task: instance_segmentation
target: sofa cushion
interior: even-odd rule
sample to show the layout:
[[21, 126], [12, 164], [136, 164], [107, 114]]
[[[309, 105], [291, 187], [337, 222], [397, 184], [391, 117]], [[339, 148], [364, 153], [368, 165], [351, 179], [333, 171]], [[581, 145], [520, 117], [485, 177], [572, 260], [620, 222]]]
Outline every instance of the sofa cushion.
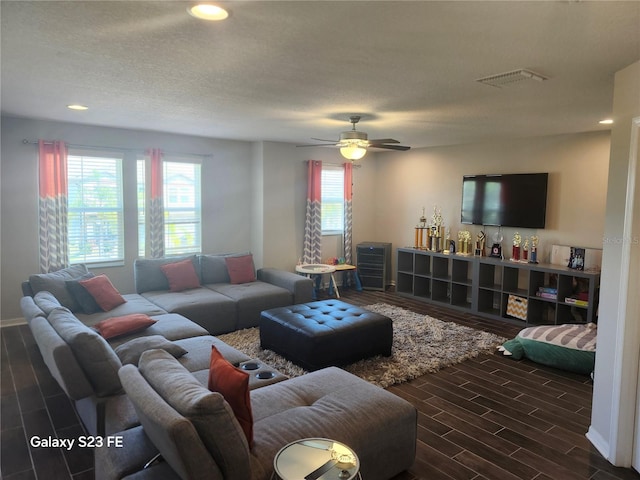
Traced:
[[250, 254], [250, 252], [243, 252], [241, 253], [217, 254], [208, 254], [199, 256], [199, 260], [201, 268], [201, 272], [202, 284], [226, 283], [230, 283], [229, 273], [227, 268], [226, 259], [230, 257], [242, 257]]
[[83, 280], [79, 280], [79, 284], [83, 286], [93, 297], [102, 310], [109, 311], [126, 302], [126, 301], [114, 286], [106, 275], [102, 274], [91, 278]]
[[204, 327], [212, 335], [229, 332], [236, 329], [236, 303], [228, 297], [204, 287], [179, 292], [159, 291], [144, 292], [143, 296], [168, 312], [180, 314], [192, 321]]
[[34, 317], [29, 325], [44, 361], [50, 372], [64, 391], [71, 399], [76, 400], [93, 395], [94, 387], [90, 382], [69, 345], [53, 327], [51, 323], [45, 317]]
[[249, 446], [251, 446], [253, 441], [253, 421], [251, 409], [251, 404], [249, 392], [249, 374], [233, 366], [230, 362], [225, 359], [215, 346], [212, 345], [209, 372], [208, 389], [214, 392], [219, 392], [231, 407], [235, 416], [239, 423], [247, 439]]
[[[189, 354], [179, 358], [179, 363], [185, 367], [191, 373], [202, 370], [209, 371], [212, 346], [216, 346], [225, 359], [234, 365], [238, 365], [243, 362], [250, 360], [249, 356], [225, 343], [217, 337], [209, 335], [205, 336], [181, 339], [173, 342], [189, 352]], [[204, 379], [203, 386], [207, 386], [208, 381], [208, 377]]]
[[58, 300], [51, 292], [45, 291], [41, 291], [36, 293], [33, 298], [36, 305], [47, 315], [54, 309], [62, 306]]
[[229, 275], [231, 284], [240, 284], [252, 282], [256, 280], [255, 268], [252, 254], [240, 256], [230, 256], [225, 258], [225, 261]]
[[94, 328], [101, 334], [103, 338], [108, 339], [130, 334], [147, 328], [154, 324], [158, 320], [155, 320], [145, 314], [131, 314], [125, 316], [109, 318], [97, 323]]
[[164, 274], [161, 268], [164, 265], [189, 259], [192, 261], [198, 277], [200, 277], [200, 268], [198, 260], [194, 254], [189, 256], [168, 258], [148, 259], [136, 259], [134, 263], [134, 276], [136, 292], [140, 294], [151, 291], [168, 291], [170, 287], [168, 279]]
[[76, 311], [76, 316], [84, 323], [90, 327], [105, 319], [117, 316], [122, 316], [134, 313], [144, 313], [150, 316], [154, 316], [166, 314], [165, 310], [142, 296], [138, 294], [125, 294], [121, 296], [127, 301], [108, 312], [101, 310], [92, 314], [87, 314]]
[[66, 288], [66, 280], [71, 280], [76, 279], [88, 273], [87, 267], [83, 264], [78, 264], [54, 272], [43, 274], [34, 274], [29, 276], [29, 283], [34, 294], [43, 291], [49, 291], [56, 297], [61, 304], [73, 311], [77, 310], [79, 307], [72, 296]]
[[232, 299], [236, 304], [238, 321], [235, 329], [241, 329], [254, 327], [259, 325], [261, 312], [269, 309], [291, 305], [293, 300], [293, 295], [286, 289], [267, 283], [258, 281], [238, 285], [226, 284], [221, 284], [205, 285], [210, 289]]
[[117, 373], [122, 364], [113, 350], [99, 334], [79, 321], [68, 309], [62, 307], [52, 310], [47, 319], [56, 331], [69, 345], [80, 366], [93, 386], [97, 396], [105, 396], [112, 395], [121, 391], [121, 385]]
[[415, 457], [417, 429], [417, 411], [412, 404], [394, 394], [336, 367], [329, 367], [308, 374], [251, 391], [254, 423], [254, 446], [251, 453], [267, 471], [272, 467], [274, 456], [282, 446], [292, 441], [313, 436], [335, 439], [346, 444], [359, 455], [362, 478], [389, 479], [411, 466]]
[[161, 349], [166, 351], [171, 354], [174, 358], [178, 358], [188, 353], [185, 349], [159, 335], [152, 335], [145, 337], [135, 338], [115, 348], [115, 352], [118, 356], [123, 364], [131, 364], [138, 365], [140, 356], [147, 350], [156, 349]]
[[84, 280], [95, 277], [94, 273], [89, 273], [74, 280], [68, 280], [65, 282], [68, 291], [77, 303], [79, 307], [78, 311], [87, 314], [92, 314], [101, 310], [95, 299], [84, 286], [79, 283], [80, 280]]
[[[161, 454], [163, 458], [182, 479], [188, 478], [192, 479], [205, 478], [213, 480], [223, 480], [223, 475], [201, 440], [193, 423], [178, 412], [148, 383], [135, 366], [131, 365], [124, 365], [119, 373], [123, 386], [128, 397], [134, 406], [146, 434]], [[160, 350], [154, 350], [144, 353], [143, 357], [150, 352], [161, 352], [168, 356], [175, 361], [170, 355]]]
[[142, 375], [152, 387], [165, 401], [194, 425], [202, 441], [222, 472], [225, 478], [250, 479], [251, 475], [249, 460], [249, 447], [245, 436], [230, 407], [221, 394], [207, 390], [183, 367], [169, 354], [161, 350], [149, 350], [140, 357], [139, 368]]
[[193, 263], [190, 259], [187, 259], [182, 261], [169, 263], [159, 266], [169, 282], [170, 291], [174, 292], [178, 292], [189, 289], [198, 288], [200, 285], [200, 281]]

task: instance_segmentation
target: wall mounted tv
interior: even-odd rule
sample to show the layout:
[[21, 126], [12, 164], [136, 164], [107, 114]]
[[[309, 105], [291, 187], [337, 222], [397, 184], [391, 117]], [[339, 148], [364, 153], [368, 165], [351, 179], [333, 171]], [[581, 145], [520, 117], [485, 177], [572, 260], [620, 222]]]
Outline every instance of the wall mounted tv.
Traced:
[[471, 175], [463, 176], [461, 223], [467, 224], [529, 228], [545, 228], [548, 173], [527, 173], [523, 174]]

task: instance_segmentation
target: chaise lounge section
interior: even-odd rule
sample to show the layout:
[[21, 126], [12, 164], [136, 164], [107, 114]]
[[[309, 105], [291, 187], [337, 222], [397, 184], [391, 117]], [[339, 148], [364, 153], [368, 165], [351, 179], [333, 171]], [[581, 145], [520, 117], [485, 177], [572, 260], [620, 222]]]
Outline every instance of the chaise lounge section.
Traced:
[[[210, 392], [173, 358], [165, 352], [152, 350], [143, 354], [138, 367], [128, 365], [119, 370], [122, 383], [138, 414], [144, 431], [135, 433], [137, 448], [142, 450], [137, 463], [129, 458], [129, 477], [122, 470], [123, 463], [115, 461], [121, 453], [115, 448], [104, 447], [96, 451], [97, 480], [118, 478], [152, 478], [269, 480], [272, 474], [273, 458], [280, 448], [292, 441], [312, 436], [330, 438], [350, 446], [358, 454], [362, 477], [371, 480], [388, 479], [409, 468], [415, 457], [417, 426], [417, 413], [412, 405], [396, 396], [340, 369], [333, 367], [251, 391], [251, 403], [253, 411], [253, 441], [250, 445], [227, 403], [215, 392]], [[154, 445], [164, 460], [147, 469], [143, 468], [153, 450]]]

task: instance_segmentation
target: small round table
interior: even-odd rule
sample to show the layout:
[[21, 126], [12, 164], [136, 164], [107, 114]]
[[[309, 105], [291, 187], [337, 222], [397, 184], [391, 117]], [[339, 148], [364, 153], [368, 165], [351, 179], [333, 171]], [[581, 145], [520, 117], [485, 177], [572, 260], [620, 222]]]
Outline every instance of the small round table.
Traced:
[[282, 480], [350, 480], [357, 479], [362, 480], [359, 470], [359, 460], [355, 452], [347, 446], [337, 441], [325, 438], [305, 438], [287, 444], [274, 456], [274, 470], [275, 478]]
[[[296, 265], [296, 272], [304, 274], [311, 278], [311, 277], [316, 276], [315, 283], [316, 287], [314, 288], [318, 289], [321, 277], [324, 274], [330, 274], [330, 291], [332, 286], [335, 289], [336, 297], [340, 299], [340, 297], [336, 282], [333, 274], [336, 270], [336, 266], [325, 264], [302, 264], [300, 265]], [[314, 291], [314, 297], [317, 297], [315, 290]]]

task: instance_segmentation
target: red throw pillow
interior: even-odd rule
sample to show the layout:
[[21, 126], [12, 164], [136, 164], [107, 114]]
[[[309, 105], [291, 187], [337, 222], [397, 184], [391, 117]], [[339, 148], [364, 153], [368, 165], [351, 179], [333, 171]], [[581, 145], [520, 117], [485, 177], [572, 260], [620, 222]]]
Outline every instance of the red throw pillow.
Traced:
[[108, 318], [96, 324], [94, 328], [101, 334], [103, 338], [108, 339], [142, 330], [147, 328], [157, 322], [157, 321], [144, 314], [131, 314], [123, 316]]
[[82, 285], [91, 295], [102, 310], [109, 311], [127, 301], [125, 300], [114, 286], [106, 275], [102, 274], [88, 279], [77, 282]]
[[220, 393], [231, 407], [244, 433], [251, 448], [253, 441], [253, 420], [250, 400], [249, 379], [249, 374], [235, 367], [225, 359], [215, 346], [212, 347], [208, 385], [209, 390]]
[[254, 264], [252, 254], [247, 254], [249, 255], [224, 257], [226, 264], [230, 279], [231, 284], [239, 284], [252, 282], [256, 280]]
[[165, 264], [160, 267], [169, 282], [170, 290], [173, 292], [177, 292], [200, 287], [200, 282], [191, 258], [186, 260]]

